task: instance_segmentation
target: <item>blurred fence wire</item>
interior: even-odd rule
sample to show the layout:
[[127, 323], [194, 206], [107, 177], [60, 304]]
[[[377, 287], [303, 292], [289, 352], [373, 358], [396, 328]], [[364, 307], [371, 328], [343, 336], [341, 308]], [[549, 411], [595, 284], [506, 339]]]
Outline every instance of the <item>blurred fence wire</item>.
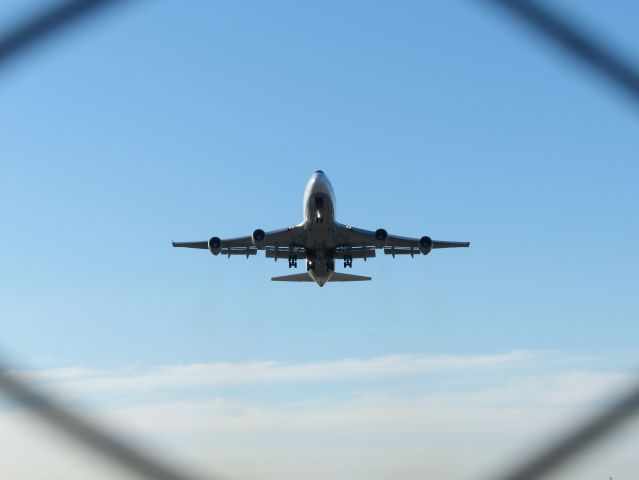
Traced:
[[[54, 400], [33, 383], [18, 375], [7, 365], [0, 365], [0, 393], [22, 407], [26, 408], [35, 416], [50, 426], [138, 477], [149, 480], [196, 480], [196, 478], [172, 466], [165, 461], [148, 453], [112, 434], [105, 431], [69, 408]], [[489, 480], [535, 480], [540, 479], [587, 451], [590, 447], [603, 440], [611, 433], [639, 412], [639, 382], [636, 382], [632, 389], [588, 421], [550, 443], [549, 447], [532, 455], [505, 473], [494, 476]]]
[[102, 10], [107, 6], [118, 3], [122, 3], [123, 0], [67, 0], [60, 3], [54, 3], [48, 8], [36, 12], [24, 21], [0, 35], [0, 70], [10, 60], [29, 48], [46, 40], [58, 31]]
[[[142, 478], [153, 480], [195, 480], [191, 476], [112, 434], [108, 433], [63, 405], [55, 401], [33, 384], [13, 373], [9, 366], [0, 364], [0, 393], [22, 406], [46, 423]], [[549, 7], [531, 0], [482, 0], [482, 2], [503, 8], [527, 24], [563, 50], [593, 68], [614, 85], [629, 94], [632, 100], [639, 106], [639, 70], [609, 46]], [[545, 450], [539, 452], [504, 474], [494, 477], [498, 480], [538, 480], [573, 459], [589, 447], [594, 445], [639, 412], [639, 384], [588, 422], [558, 439]], [[55, 4], [35, 14], [23, 23], [0, 35], [0, 70], [10, 60], [38, 43], [45, 41], [54, 33], [81, 20], [111, 4], [124, 3], [123, 0], [70, 0]]]
[[114, 435], [109, 433], [53, 399], [34, 384], [22, 378], [6, 365], [0, 365], [0, 392], [15, 403], [28, 409], [32, 414], [52, 427], [75, 440], [79, 443], [141, 478], [152, 480], [196, 480], [191, 476], [176, 469], [148, 453]]
[[589, 421], [550, 443], [546, 450], [541, 451], [524, 461], [509, 472], [501, 476], [497, 476], [497, 480], [533, 480], [541, 478], [554, 471], [559, 467], [575, 458], [603, 439], [639, 412], [639, 383], [636, 383], [633, 388]]
[[529, 26], [559, 48], [592, 68], [615, 86], [630, 95], [631, 100], [639, 105], [639, 69], [630, 62], [624, 59], [622, 55], [600, 38], [596, 38], [594, 34], [578, 26], [575, 22], [537, 1], [525, 0], [480, 0], [501, 8]]

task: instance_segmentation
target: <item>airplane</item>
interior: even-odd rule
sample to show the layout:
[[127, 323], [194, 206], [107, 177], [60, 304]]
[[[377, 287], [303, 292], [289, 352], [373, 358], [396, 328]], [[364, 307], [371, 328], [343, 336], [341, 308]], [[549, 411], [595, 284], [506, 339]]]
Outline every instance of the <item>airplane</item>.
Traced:
[[306, 185], [304, 197], [304, 219], [300, 224], [281, 229], [266, 232], [258, 228], [249, 236], [224, 239], [214, 236], [207, 241], [185, 242], [172, 242], [173, 247], [208, 249], [213, 255], [226, 254], [229, 258], [233, 255], [256, 255], [259, 250], [265, 251], [266, 258], [287, 259], [289, 268], [297, 268], [299, 259], [306, 259], [306, 273], [272, 277], [271, 281], [290, 282], [316, 282], [321, 288], [328, 282], [371, 281], [371, 277], [347, 274], [335, 271], [335, 260], [343, 260], [344, 268], [352, 268], [354, 259], [368, 259], [376, 256], [376, 249], [382, 249], [384, 254], [401, 255], [429, 254], [432, 249], [469, 247], [471, 243], [433, 240], [428, 236], [413, 238], [391, 235], [383, 228], [371, 231], [342, 224], [335, 220], [335, 196], [333, 188], [326, 174], [321, 170], [316, 170]]

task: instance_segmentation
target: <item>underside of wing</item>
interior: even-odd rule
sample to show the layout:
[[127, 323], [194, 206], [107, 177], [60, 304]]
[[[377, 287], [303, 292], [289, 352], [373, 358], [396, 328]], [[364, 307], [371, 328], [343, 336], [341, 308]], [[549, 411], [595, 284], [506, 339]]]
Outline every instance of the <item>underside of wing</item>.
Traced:
[[337, 225], [337, 231], [340, 244], [337, 248], [335, 258], [366, 258], [374, 256], [375, 249], [383, 249], [385, 254], [396, 255], [405, 255], [428, 254], [431, 249], [452, 248], [469, 247], [471, 242], [461, 242], [433, 240], [427, 236], [416, 238], [393, 235], [382, 229], [371, 231], [344, 225]]
[[371, 258], [376, 256], [375, 247], [365, 245], [361, 246], [355, 245], [344, 245], [336, 247], [335, 251], [334, 258], [339, 259], [344, 259], [349, 257], [353, 259], [364, 259]]
[[300, 259], [305, 259], [307, 255], [305, 247], [293, 245], [287, 246], [282, 246], [277, 245], [273, 246], [265, 246], [265, 254], [266, 258], [271, 258], [276, 259], [280, 258], [285, 259], [291, 258]]
[[304, 229], [300, 226], [293, 226], [266, 232], [259, 229], [255, 230], [252, 235], [230, 238], [213, 237], [207, 241], [179, 242], [172, 242], [173, 247], [208, 249], [215, 255], [221, 254], [229, 256], [236, 255], [244, 255], [248, 256], [255, 255], [258, 250], [265, 250], [267, 258], [305, 258], [306, 254], [304, 248], [299, 245], [304, 245], [305, 237]]
[[468, 247], [470, 246], [470, 242], [465, 242], [445, 241], [433, 240], [433, 247], [431, 247], [435, 249], [446, 248], [463, 248]]
[[200, 249], [208, 249], [208, 241], [183, 242], [177, 242], [173, 241], [172, 244], [173, 247], [191, 248]]

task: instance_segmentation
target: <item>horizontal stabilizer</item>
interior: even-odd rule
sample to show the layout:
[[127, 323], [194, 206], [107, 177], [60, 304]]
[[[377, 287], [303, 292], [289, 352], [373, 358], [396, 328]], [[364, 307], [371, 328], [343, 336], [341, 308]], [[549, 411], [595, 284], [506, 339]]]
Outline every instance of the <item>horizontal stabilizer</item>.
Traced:
[[362, 281], [367, 281], [371, 280], [371, 277], [334, 272], [330, 278], [328, 282], [341, 282]]
[[308, 273], [304, 273], [300, 274], [297, 274], [274, 277], [271, 278], [272, 281], [277, 281], [300, 282], [313, 282], [313, 280]]
[[[366, 281], [371, 280], [371, 277], [347, 274], [343, 273], [334, 272], [328, 281], [331, 282], [341, 282], [362, 281]], [[301, 274], [297, 274], [275, 277], [270, 278], [272, 281], [295, 282], [314, 282], [313, 278], [307, 273], [303, 273]]]

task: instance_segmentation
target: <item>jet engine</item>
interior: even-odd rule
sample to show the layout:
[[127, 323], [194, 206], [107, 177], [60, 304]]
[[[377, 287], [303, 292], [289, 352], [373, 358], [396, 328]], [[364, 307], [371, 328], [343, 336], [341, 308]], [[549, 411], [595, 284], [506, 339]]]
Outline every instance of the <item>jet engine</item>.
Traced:
[[419, 241], [419, 248], [421, 253], [425, 255], [427, 255], [431, 251], [433, 246], [433, 242], [431, 238], [427, 236], [422, 236]]
[[388, 232], [384, 229], [380, 228], [375, 231], [375, 238], [377, 242], [377, 246], [382, 248], [385, 244], [386, 240], [388, 236]]
[[254, 245], [259, 249], [257, 250], [263, 250], [265, 247], [265, 237], [266, 235], [263, 229], [256, 229], [252, 234], [252, 241]]
[[214, 255], [218, 255], [221, 252], [222, 248], [222, 240], [218, 237], [211, 237], [208, 243], [208, 247], [210, 252]]

